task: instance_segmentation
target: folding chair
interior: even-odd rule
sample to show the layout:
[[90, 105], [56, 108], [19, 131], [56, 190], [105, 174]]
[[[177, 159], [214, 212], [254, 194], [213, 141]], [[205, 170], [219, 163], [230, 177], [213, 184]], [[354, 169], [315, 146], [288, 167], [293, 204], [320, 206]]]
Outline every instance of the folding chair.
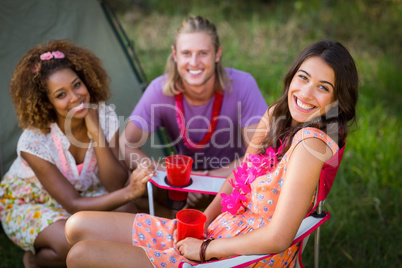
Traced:
[[[314, 207], [303, 220], [291, 245], [301, 242], [298, 256], [297, 265], [304, 268], [301, 257], [304, 246], [307, 241], [310, 234], [315, 230], [314, 251], [314, 267], [319, 268], [319, 250], [320, 226], [331, 217], [329, 212], [321, 210], [328, 194], [332, 186], [343, 156], [344, 148], [343, 146], [331, 159], [324, 163], [317, 188]], [[149, 200], [150, 214], [154, 215], [152, 184], [164, 189], [192, 192], [199, 192], [211, 194], [217, 194], [226, 178], [205, 176], [192, 174], [192, 184], [186, 187], [180, 188], [173, 188], [165, 182], [166, 172], [158, 172], [157, 176], [152, 178], [148, 184], [148, 196]], [[240, 255], [225, 259], [192, 265], [185, 262], [181, 263], [180, 267], [184, 268], [195, 267], [200, 268], [245, 267], [276, 254], [263, 254], [261, 255]]]

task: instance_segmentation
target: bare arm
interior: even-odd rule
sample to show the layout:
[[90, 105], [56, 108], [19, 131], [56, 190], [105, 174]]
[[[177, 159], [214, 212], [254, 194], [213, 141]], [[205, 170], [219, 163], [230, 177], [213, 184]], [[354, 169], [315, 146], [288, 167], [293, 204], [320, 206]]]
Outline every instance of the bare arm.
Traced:
[[[290, 159], [285, 179], [275, 212], [270, 223], [262, 227], [237, 237], [218, 239], [211, 242], [207, 249], [206, 254], [207, 259], [214, 257], [225, 257], [237, 255], [279, 253], [287, 249], [293, 240], [302, 220], [305, 216], [311, 203], [311, 199], [315, 190], [323, 164], [332, 156], [332, 152], [325, 154], [323, 158], [318, 158], [311, 154], [304, 144], [318, 152], [323, 152], [328, 151], [327, 145], [319, 139], [311, 138], [297, 145]], [[198, 260], [200, 241], [195, 239], [181, 240], [176, 246], [184, 246], [187, 253], [183, 254], [188, 258]]]
[[141, 196], [145, 191], [145, 184], [150, 178], [150, 174], [154, 174], [152, 169], [140, 168], [134, 171], [130, 177], [130, 183], [125, 187], [101, 196], [91, 197], [82, 197], [74, 187], [63, 175], [55, 165], [45, 160], [26, 152], [21, 152], [21, 156], [30, 166], [45, 189], [64, 209], [71, 214], [84, 210], [113, 210]]
[[100, 126], [98, 111], [94, 109], [90, 109], [88, 114], [85, 118], [85, 121], [88, 131], [92, 138], [94, 143], [94, 150], [97, 160], [99, 173], [97, 174], [102, 184], [106, 190], [110, 192], [122, 188], [127, 182], [128, 176], [128, 172], [122, 164], [118, 161], [119, 153], [118, 136], [119, 130], [117, 130], [112, 139], [108, 142]]
[[150, 136], [150, 133], [144, 131], [135, 125], [133, 122], [129, 121], [126, 126], [124, 131], [120, 137], [120, 151], [123, 158], [123, 161], [126, 167], [130, 170], [135, 169], [144, 160], [150, 162], [148, 163], [153, 163], [149, 157], [141, 150], [141, 146], [145, 143]]

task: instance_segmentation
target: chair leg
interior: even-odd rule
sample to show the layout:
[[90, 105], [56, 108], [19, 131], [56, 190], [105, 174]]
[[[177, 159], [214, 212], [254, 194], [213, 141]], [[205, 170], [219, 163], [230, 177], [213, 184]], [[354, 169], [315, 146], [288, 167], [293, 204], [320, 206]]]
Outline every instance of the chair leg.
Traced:
[[154, 207], [153, 192], [152, 183], [148, 181], [147, 184], [148, 195], [149, 205], [149, 214], [152, 216], [156, 215], [155, 214]]
[[315, 232], [314, 249], [314, 268], [319, 268], [319, 256], [320, 236], [320, 227], [318, 227]]
[[[320, 227], [318, 227], [315, 232], [314, 247], [314, 268], [319, 268], [319, 255], [320, 237]], [[319, 214], [317, 215], [321, 215], [322, 213], [323, 202], [319, 202], [316, 212]]]

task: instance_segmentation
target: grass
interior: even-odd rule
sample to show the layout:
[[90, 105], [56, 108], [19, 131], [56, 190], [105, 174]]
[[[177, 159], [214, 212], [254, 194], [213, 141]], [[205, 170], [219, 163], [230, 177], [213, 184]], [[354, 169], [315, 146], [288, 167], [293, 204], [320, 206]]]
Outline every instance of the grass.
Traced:
[[23, 250], [19, 248], [8, 239], [0, 225], [0, 268], [15, 268], [24, 267], [22, 261], [23, 254]]
[[[400, 72], [402, 65], [402, 26], [402, 3], [398, 0], [314, 1], [250, 1], [232, 0], [214, 1], [210, 0], [196, 1], [119, 0], [114, 3], [124, 27], [134, 43], [140, 61], [149, 81], [161, 74], [172, 43], [175, 30], [187, 15], [200, 15], [210, 18], [217, 26], [224, 52], [223, 57], [224, 65], [249, 72], [254, 76], [267, 103], [271, 103], [280, 96], [283, 78], [294, 57], [306, 46], [315, 41], [326, 38], [342, 42], [350, 51], [356, 62], [360, 77], [360, 94], [358, 108], [358, 125], [349, 135], [343, 162], [324, 209], [331, 211], [332, 218], [322, 227], [320, 263], [322, 267], [395, 267], [402, 263], [402, 252], [400, 248], [402, 214], [401, 209], [402, 125], [401, 121], [402, 79]], [[21, 267], [22, 251], [7, 240], [4, 233], [0, 231], [0, 267]], [[303, 256], [306, 267], [313, 267], [312, 241], [310, 241]]]
[[[176, 28], [187, 15], [200, 15], [210, 18], [217, 26], [223, 48], [224, 65], [249, 72], [254, 76], [268, 104], [280, 97], [283, 78], [291, 62], [304, 47], [315, 41], [326, 38], [339, 41], [347, 47], [356, 61], [360, 77], [360, 96], [357, 112], [358, 124], [349, 135], [344, 159], [325, 207], [333, 217], [322, 227], [321, 246], [321, 267], [394, 267], [402, 263], [402, 252], [398, 243], [402, 239], [401, 220], [401, 196], [402, 182], [400, 178], [402, 163], [402, 125], [401, 121], [402, 79], [400, 72], [402, 60], [401, 42], [402, 38], [401, 18], [402, 8], [401, 1], [221, 1], [213, 5], [211, 0], [186, 2], [177, 0], [162, 4], [155, 1], [138, 1], [138, 6], [133, 6], [120, 13], [122, 22], [135, 43], [138, 55], [149, 80], [159, 76], [162, 72]], [[313, 267], [313, 244], [310, 240], [303, 256], [306, 267]]]

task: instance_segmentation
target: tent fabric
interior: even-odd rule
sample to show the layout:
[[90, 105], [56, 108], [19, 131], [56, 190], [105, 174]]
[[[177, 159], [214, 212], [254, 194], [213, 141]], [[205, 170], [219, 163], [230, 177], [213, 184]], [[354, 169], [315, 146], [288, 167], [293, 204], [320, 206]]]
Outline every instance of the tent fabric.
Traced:
[[[16, 147], [19, 136], [22, 131], [18, 126], [16, 115], [9, 93], [9, 83], [13, 72], [17, 64], [27, 50], [40, 43], [44, 44], [47, 40], [58, 39], [70, 39], [78, 45], [91, 49], [102, 61], [111, 78], [112, 97], [108, 103], [115, 107], [120, 123], [120, 131], [123, 130], [131, 112], [140, 98], [146, 83], [140, 79], [133, 68], [132, 60], [128, 58], [126, 52], [101, 5], [103, 1], [89, 0], [60, 0], [56, 1], [48, 0], [2, 0], [0, 7], [0, 134], [0, 179], [9, 168], [16, 156]], [[162, 149], [155, 148], [152, 143], [160, 144], [158, 136], [152, 136], [150, 140], [143, 148], [146, 153], [154, 158], [163, 157]]]

